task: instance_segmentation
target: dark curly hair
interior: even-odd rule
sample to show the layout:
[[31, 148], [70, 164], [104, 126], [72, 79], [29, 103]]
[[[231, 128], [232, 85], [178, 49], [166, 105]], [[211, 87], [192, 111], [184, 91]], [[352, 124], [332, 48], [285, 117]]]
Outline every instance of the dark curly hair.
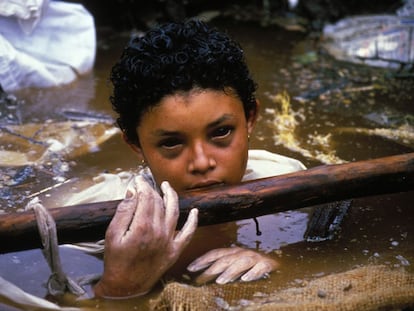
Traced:
[[142, 37], [133, 37], [126, 46], [119, 60], [112, 69], [110, 79], [113, 85], [113, 93], [110, 98], [113, 108], [119, 115], [117, 122], [129, 143], [139, 145], [139, 139], [136, 132], [137, 127], [143, 114], [158, 103], [164, 97], [182, 91], [188, 91], [194, 88], [220, 90], [226, 91], [230, 90], [239, 97], [243, 104], [246, 118], [252, 110], [255, 114], [256, 105], [255, 92], [257, 87], [250, 74], [244, 59], [243, 51], [238, 43], [230, 39], [227, 35], [212, 28], [203, 22], [194, 20], [183, 22], [165, 24], [148, 32]]

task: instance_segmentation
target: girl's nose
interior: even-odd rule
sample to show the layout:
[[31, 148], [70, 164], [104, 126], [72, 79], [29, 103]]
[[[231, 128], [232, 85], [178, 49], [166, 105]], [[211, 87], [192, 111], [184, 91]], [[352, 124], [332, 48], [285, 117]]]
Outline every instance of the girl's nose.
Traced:
[[198, 143], [194, 145], [191, 158], [189, 162], [189, 171], [194, 174], [203, 174], [209, 171], [214, 168], [216, 164], [214, 158], [206, 152], [206, 150], [205, 146], [201, 143]]

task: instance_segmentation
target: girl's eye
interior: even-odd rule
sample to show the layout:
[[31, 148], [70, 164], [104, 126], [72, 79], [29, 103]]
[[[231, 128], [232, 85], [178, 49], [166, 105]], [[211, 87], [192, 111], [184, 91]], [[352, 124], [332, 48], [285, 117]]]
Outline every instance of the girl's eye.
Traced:
[[177, 148], [183, 144], [183, 143], [180, 139], [176, 138], [169, 138], [164, 140], [159, 143], [159, 146], [165, 149], [172, 149]]
[[232, 134], [233, 130], [233, 127], [229, 126], [224, 126], [216, 129], [212, 132], [212, 136], [211, 134], [213, 140], [220, 140], [224, 139], [228, 137]]

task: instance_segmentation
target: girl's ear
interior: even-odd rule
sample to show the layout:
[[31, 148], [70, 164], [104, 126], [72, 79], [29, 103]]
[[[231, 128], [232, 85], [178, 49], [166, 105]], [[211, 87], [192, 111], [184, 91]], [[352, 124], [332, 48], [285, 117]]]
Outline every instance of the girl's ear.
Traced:
[[248, 116], [247, 121], [247, 127], [248, 135], [250, 135], [252, 133], [257, 120], [259, 108], [260, 105], [258, 100], [256, 98], [256, 105], [255, 109], [251, 109]]
[[145, 160], [144, 157], [143, 153], [141, 148], [135, 144], [134, 144], [129, 141], [128, 140], [124, 132], [122, 135], [123, 140], [129, 145], [129, 146], [138, 156], [141, 161]]

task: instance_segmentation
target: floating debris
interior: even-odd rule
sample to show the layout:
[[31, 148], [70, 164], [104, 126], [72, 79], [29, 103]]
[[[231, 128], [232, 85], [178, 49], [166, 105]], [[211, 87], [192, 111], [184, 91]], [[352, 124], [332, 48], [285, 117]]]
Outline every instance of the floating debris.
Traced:
[[356, 16], [345, 18], [332, 25], [325, 26], [323, 30], [323, 36], [324, 40], [323, 47], [332, 55], [338, 59], [356, 63], [365, 64], [372, 66], [385, 67], [399, 69], [414, 63], [414, 55], [411, 51], [414, 44], [413, 34], [414, 30], [414, 21], [412, 17], [392, 15], [376, 15], [374, 16]]
[[373, 111], [364, 115], [365, 118], [370, 121], [385, 127], [390, 127], [394, 128], [406, 125], [408, 125], [414, 128], [414, 115], [407, 113], [402, 113], [388, 107], [389, 108], [377, 111]]
[[29, 166], [25, 166], [17, 170], [17, 171], [12, 178], [5, 183], [8, 186], [15, 186], [20, 185], [27, 182], [32, 178], [34, 177], [34, 171], [33, 167]]
[[113, 124], [114, 122], [113, 118], [105, 114], [98, 114], [94, 112], [89, 112], [74, 110], [63, 110], [60, 115], [64, 116], [67, 120], [76, 121], [83, 121], [96, 122], [108, 124]]
[[366, 128], [339, 128], [336, 130], [340, 133], [346, 133], [359, 134], [371, 136], [378, 136], [397, 143], [401, 145], [409, 147], [414, 149], [414, 127], [406, 125], [400, 127], [396, 129], [388, 128], [376, 128], [372, 129]]
[[307, 229], [304, 235], [305, 240], [309, 242], [318, 242], [327, 240], [331, 240], [336, 237], [341, 228], [340, 227], [352, 203], [352, 200], [345, 200], [343, 201], [335, 202], [328, 204], [319, 205], [314, 208], [312, 213], [308, 224]]
[[7, 94], [0, 85], [0, 124], [21, 124], [21, 114], [19, 108], [24, 102], [17, 99], [17, 97], [11, 94]]
[[293, 57], [295, 61], [303, 65], [305, 65], [313, 63], [317, 61], [318, 59], [318, 54], [314, 51], [310, 51]]
[[398, 255], [394, 257], [399, 261], [402, 266], [410, 266], [410, 262], [404, 257], [402, 255]]
[[330, 141], [331, 135], [316, 134], [310, 135], [308, 141], [303, 141], [298, 138], [296, 132], [297, 127], [299, 127], [299, 118], [303, 122], [306, 118], [303, 112], [295, 111], [291, 108], [289, 95], [286, 92], [269, 97], [275, 105], [275, 109], [266, 109], [266, 114], [273, 114], [274, 118], [268, 124], [270, 128], [274, 131], [274, 143], [277, 145], [282, 145], [286, 148], [292, 151], [297, 152], [310, 159], [317, 160], [325, 164], [334, 164], [345, 163], [346, 161], [336, 156], [335, 149], [331, 147]]
[[43, 193], [50, 191], [50, 190], [58, 188], [70, 182], [73, 182], [73, 179], [68, 179], [64, 181], [53, 185], [54, 186], [47, 187], [37, 192], [31, 194], [26, 197], [26, 199], [34, 198], [35, 197]]
[[0, 210], [15, 210], [25, 205], [26, 200], [66, 184], [74, 179], [67, 176], [75, 162], [69, 160], [91, 152], [96, 152], [101, 144], [120, 132], [111, 122], [81, 121], [70, 121], [58, 122], [48, 121], [44, 123], [31, 123], [20, 125], [6, 125], [0, 126]]
[[66, 121], [63, 122], [29, 123], [21, 125], [9, 125], [0, 127], [0, 166], [20, 166], [40, 164], [47, 162], [50, 158], [51, 154], [58, 154], [66, 158], [73, 158], [91, 152], [98, 150], [99, 145], [118, 133], [120, 130], [111, 124], [88, 121]]
[[324, 86], [314, 90], [307, 91], [294, 97], [294, 99], [302, 103], [309, 102], [316, 99], [324, 99], [328, 95], [335, 93], [347, 95], [345, 94], [349, 93], [354, 93], [367, 92], [377, 90], [383, 88], [380, 86], [375, 84], [357, 87], [345, 87], [350, 83], [347, 81], [342, 81], [342, 82]]

